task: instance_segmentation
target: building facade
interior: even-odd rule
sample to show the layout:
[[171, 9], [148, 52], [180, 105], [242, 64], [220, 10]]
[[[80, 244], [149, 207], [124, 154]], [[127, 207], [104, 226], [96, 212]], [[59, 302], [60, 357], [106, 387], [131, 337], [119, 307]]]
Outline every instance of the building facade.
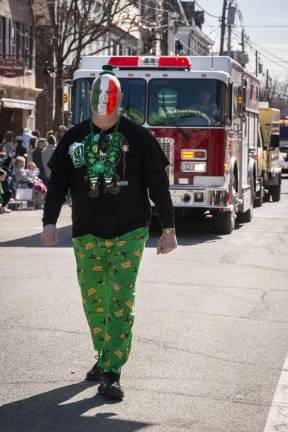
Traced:
[[196, 1], [166, 0], [139, 0], [139, 6], [141, 17], [141, 37], [142, 45], [141, 54], [162, 55], [208, 55], [214, 42], [202, 31], [202, 25], [204, 22], [204, 12], [196, 9]]
[[36, 100], [42, 89], [36, 87], [35, 62], [35, 29], [33, 13], [31, 1], [27, 0], [23, 0], [20, 2], [16, 0], [0, 0], [0, 137], [3, 137], [6, 131], [10, 130], [20, 135], [22, 129], [26, 127], [33, 129], [35, 128], [35, 122]]

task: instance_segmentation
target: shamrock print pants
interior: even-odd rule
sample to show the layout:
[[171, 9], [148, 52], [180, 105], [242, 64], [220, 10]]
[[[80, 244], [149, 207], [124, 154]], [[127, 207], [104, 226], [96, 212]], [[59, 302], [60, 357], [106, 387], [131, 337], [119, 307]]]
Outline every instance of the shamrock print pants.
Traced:
[[148, 228], [140, 228], [109, 240], [97, 237], [89, 234], [73, 238], [73, 243], [77, 266], [77, 272], [85, 313], [91, 333], [94, 347], [98, 354], [98, 365], [103, 371], [119, 373], [128, 358], [130, 352], [134, 319], [135, 283], [145, 243], [148, 237]]

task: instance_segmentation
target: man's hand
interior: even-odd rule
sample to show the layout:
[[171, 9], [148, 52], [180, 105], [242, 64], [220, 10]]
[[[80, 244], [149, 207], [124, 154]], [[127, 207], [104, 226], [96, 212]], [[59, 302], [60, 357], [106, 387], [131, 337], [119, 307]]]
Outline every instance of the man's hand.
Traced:
[[56, 244], [58, 240], [58, 235], [56, 225], [50, 224], [48, 224], [44, 226], [43, 229], [41, 236], [41, 240], [44, 246], [52, 246]]
[[175, 233], [175, 230], [171, 230], [171, 232], [169, 232], [165, 233], [165, 229], [164, 231], [158, 242], [157, 247], [157, 254], [166, 254], [177, 248], [177, 241]]

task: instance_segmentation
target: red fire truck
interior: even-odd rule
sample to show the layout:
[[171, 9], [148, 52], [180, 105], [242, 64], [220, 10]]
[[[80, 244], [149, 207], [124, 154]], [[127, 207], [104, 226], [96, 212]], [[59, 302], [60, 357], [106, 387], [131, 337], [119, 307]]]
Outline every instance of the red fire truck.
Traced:
[[101, 70], [103, 64], [110, 64], [117, 67], [115, 72], [121, 83], [123, 98], [122, 106], [123, 114], [149, 129], [158, 140], [170, 162], [169, 174], [171, 196], [176, 209], [183, 211], [193, 208], [212, 213], [214, 230], [219, 233], [229, 233], [234, 229], [236, 216], [240, 222], [249, 222], [253, 214], [253, 202], [259, 186], [257, 180], [257, 147], [259, 84], [258, 80], [245, 71], [240, 65], [229, 57], [201, 56], [190, 57], [150, 56], [87, 56], [82, 58], [79, 68], [74, 74], [73, 93], [73, 124], [90, 117], [89, 92], [92, 82]]

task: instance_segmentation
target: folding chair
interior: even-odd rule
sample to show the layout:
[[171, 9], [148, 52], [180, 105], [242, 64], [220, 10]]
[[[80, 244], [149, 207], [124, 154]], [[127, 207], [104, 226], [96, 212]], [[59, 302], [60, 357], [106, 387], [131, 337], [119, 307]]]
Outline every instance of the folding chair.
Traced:
[[27, 208], [29, 207], [29, 203], [32, 203], [32, 209], [36, 208], [35, 207], [35, 192], [33, 188], [28, 188], [27, 186], [19, 184], [16, 188], [15, 199], [18, 201], [20, 201], [20, 207], [23, 208], [23, 202], [26, 202]]

